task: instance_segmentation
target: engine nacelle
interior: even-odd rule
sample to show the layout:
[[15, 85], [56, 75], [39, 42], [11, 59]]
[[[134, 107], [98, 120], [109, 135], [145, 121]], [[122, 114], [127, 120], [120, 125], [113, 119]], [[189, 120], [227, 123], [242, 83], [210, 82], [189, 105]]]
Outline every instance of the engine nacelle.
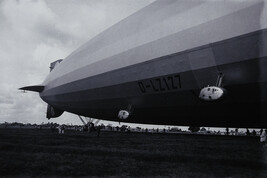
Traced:
[[199, 96], [200, 99], [207, 101], [214, 101], [222, 99], [226, 94], [226, 90], [224, 88], [215, 86], [208, 86], [201, 89]]
[[118, 114], [118, 118], [121, 119], [127, 119], [129, 117], [130, 113], [128, 111], [124, 110], [120, 110]]
[[47, 107], [47, 115], [46, 116], [49, 120], [50, 118], [54, 118], [58, 117], [62, 115], [64, 111], [60, 110], [49, 105]]

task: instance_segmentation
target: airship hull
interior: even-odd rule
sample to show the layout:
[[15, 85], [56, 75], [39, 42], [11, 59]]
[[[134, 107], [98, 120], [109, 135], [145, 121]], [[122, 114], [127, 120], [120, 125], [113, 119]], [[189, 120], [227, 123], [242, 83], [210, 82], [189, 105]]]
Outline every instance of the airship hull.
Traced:
[[[159, 124], [192, 125], [227, 126], [252, 127], [263, 126], [267, 125], [264, 113], [264, 109], [267, 105], [266, 100], [267, 83], [266, 82], [267, 76], [262, 75], [266, 72], [267, 58], [259, 56], [259, 50], [263, 48], [257, 39], [267, 39], [267, 30], [262, 30], [253, 33], [204, 46], [151, 60], [147, 62], [87, 78], [73, 82], [48, 90], [41, 95], [43, 99], [57, 108], [81, 115], [110, 120], [118, 121], [117, 115], [120, 109], [126, 109], [129, 105], [133, 106], [133, 111], [130, 118], [125, 122]], [[210, 103], [201, 101], [198, 97], [201, 88], [208, 85], [214, 85], [219, 73], [224, 73], [223, 85], [229, 94], [224, 100]], [[199, 67], [203, 61], [197, 61], [194, 65], [195, 59], [189, 56], [203, 56], [204, 53], [208, 59], [212, 52], [213, 60], [218, 64], [221, 62], [223, 64], [210, 67], [192, 69], [196, 66]], [[219, 60], [226, 59], [230, 60], [232, 58], [237, 58], [238, 62], [223, 63]], [[189, 67], [188, 71], [175, 73], [182, 65]], [[107, 82], [112, 84], [107, 86], [94, 88], [90, 86], [103, 85]], [[143, 78], [138, 81], [139, 75], [150, 76], [149, 78]], [[119, 82], [125, 78], [126, 82], [121, 83]], [[153, 66], [152, 70], [149, 66]]]
[[[265, 109], [267, 105], [267, 77], [266, 73], [267, 43], [267, 23], [266, 17], [267, 11], [263, 6], [266, 1], [260, 1], [241, 3], [234, 1], [229, 4], [224, 1], [217, 5], [211, 1], [204, 1], [185, 3], [188, 1], [158, 1], [133, 15], [91, 40], [69, 56], [52, 71], [43, 84], [45, 88], [40, 94], [42, 99], [55, 108], [80, 115], [106, 120], [119, 121], [118, 116], [119, 111], [131, 108], [130, 115], [124, 122], [155, 124], [210, 126], [237, 127], [267, 127], [267, 113]], [[227, 96], [222, 100], [214, 102], [206, 102], [199, 99], [199, 93], [202, 88], [209, 85], [215, 85], [219, 73], [224, 75], [222, 86], [227, 92]], [[173, 15], [178, 19], [182, 16], [189, 17], [192, 12], [195, 19], [195, 23], [177, 21], [178, 26], [173, 24], [176, 20]], [[142, 19], [149, 19], [148, 24], [141, 24], [142, 28], [133, 29], [133, 24]], [[186, 11], [173, 8], [182, 2], [182, 6], [189, 6], [193, 9]], [[205, 9], [210, 17], [201, 19]], [[153, 16], [164, 19], [161, 23], [154, 19]], [[229, 7], [230, 11], [220, 8], [220, 5]], [[152, 12], [156, 8], [164, 9], [157, 13]], [[217, 11], [220, 16], [214, 17], [209, 14], [217, 15]], [[188, 29], [183, 29], [183, 24], [187, 25]], [[210, 10], [210, 6], [216, 8]], [[199, 23], [202, 19], [203, 23]]]

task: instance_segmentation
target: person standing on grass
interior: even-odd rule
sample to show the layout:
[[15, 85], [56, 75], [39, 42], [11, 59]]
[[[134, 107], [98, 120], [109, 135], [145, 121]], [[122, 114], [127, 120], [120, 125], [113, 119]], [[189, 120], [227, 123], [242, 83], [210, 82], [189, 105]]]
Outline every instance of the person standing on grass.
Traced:
[[259, 135], [261, 135], [263, 131], [263, 129], [260, 129]]
[[260, 135], [260, 141], [263, 146], [265, 146], [263, 145], [267, 146], [266, 144], [267, 130], [266, 128], [265, 131], [264, 129]]
[[52, 122], [50, 126], [52, 134], [53, 132], [54, 134], [55, 128], [55, 126], [53, 122]]
[[250, 136], [250, 132], [248, 128], [247, 127], [246, 135], [249, 136]]
[[65, 130], [65, 125], [62, 125], [61, 132], [61, 134], [64, 134]]
[[256, 136], [256, 131], [254, 129], [252, 132], [252, 136]]
[[238, 128], [236, 128], [235, 130], [235, 134], [237, 137], [238, 133]]
[[61, 134], [61, 126], [59, 124], [58, 129], [58, 133]]
[[227, 126], [226, 130], [226, 134], [228, 137], [229, 133], [229, 128]]

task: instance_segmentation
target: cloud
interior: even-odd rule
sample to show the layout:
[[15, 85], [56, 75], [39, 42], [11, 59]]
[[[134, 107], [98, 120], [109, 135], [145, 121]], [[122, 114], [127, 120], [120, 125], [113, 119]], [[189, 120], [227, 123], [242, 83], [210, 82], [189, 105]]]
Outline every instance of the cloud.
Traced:
[[58, 22], [60, 22], [56, 15], [47, 5], [44, 1], [30, 1], [32, 0], [14, 1], [7, 0], [0, 3], [0, 13], [1, 25], [0, 36], [0, 53], [1, 73], [5, 75], [0, 76], [1, 87], [0, 90], [0, 121], [35, 122], [40, 123], [41, 121], [45, 121], [46, 104], [39, 98], [38, 94], [29, 92], [25, 94], [16, 90], [20, 87], [33, 84], [41, 84], [49, 72], [49, 63], [59, 58], [64, 58], [72, 49], [71, 45], [66, 45], [71, 43], [70, 33], [59, 28]]
[[13, 98], [9, 95], [0, 95], [0, 105], [12, 105], [14, 102]]
[[[16, 89], [28, 85], [41, 84], [49, 72], [49, 67], [50, 63], [58, 59], [63, 59], [73, 51], [91, 38], [115, 23], [155, 0], [93, 0], [89, 1], [79, 0], [0, 0], [0, 61], [1, 71], [0, 80], [1, 84], [0, 91], [0, 122], [8, 121], [11, 122], [27, 122], [38, 123], [45, 122], [46, 103], [42, 101], [37, 93], [29, 92], [24, 94]], [[54, 119], [51, 121], [62, 123], [80, 123], [76, 116], [65, 113], [62, 117]]]

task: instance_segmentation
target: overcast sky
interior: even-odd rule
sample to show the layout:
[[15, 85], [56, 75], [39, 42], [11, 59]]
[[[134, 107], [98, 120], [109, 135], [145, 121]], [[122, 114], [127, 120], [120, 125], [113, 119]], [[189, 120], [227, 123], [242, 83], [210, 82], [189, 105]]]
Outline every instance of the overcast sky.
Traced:
[[[155, 0], [0, 0], [0, 61], [1, 67], [0, 84], [0, 123], [6, 122], [38, 123], [47, 122], [46, 115], [46, 104], [40, 98], [38, 93], [29, 92], [23, 93], [17, 89], [21, 87], [30, 85], [41, 84], [49, 72], [49, 67], [50, 63], [58, 59], [63, 59], [84, 43], [96, 35], [112, 25], [154, 1]], [[81, 122], [76, 115], [65, 113], [60, 117], [50, 120], [51, 122], [81, 124]]]

